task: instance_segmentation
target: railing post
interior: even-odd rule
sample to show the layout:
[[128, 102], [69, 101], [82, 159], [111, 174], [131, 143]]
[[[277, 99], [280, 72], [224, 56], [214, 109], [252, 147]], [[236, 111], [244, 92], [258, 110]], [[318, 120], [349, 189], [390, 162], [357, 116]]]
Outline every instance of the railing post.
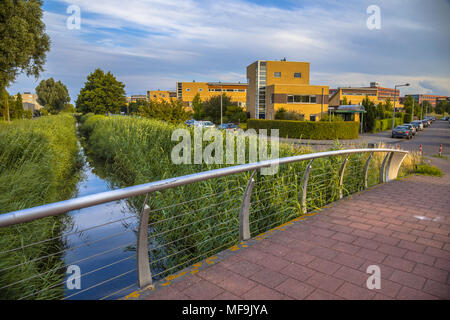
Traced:
[[310, 172], [312, 167], [312, 162], [315, 160], [313, 159], [311, 160], [310, 160], [305, 170], [302, 183], [302, 192], [303, 190], [302, 197], [302, 210], [303, 214], [306, 214], [307, 212], [306, 201], [307, 189]]
[[396, 152], [392, 152], [386, 167], [385, 180], [387, 182], [393, 180], [397, 178], [398, 172], [404, 159], [407, 155], [404, 153]]
[[368, 171], [370, 163], [371, 160], [373, 156], [373, 152], [371, 152], [368, 157], [365, 163], [364, 168], [364, 188], [367, 189], [368, 187]]
[[147, 194], [144, 203], [143, 209], [140, 216], [138, 235], [137, 248], [137, 259], [138, 281], [139, 287], [142, 289], [152, 285], [152, 278], [149, 261], [148, 244], [148, 225], [150, 208], [147, 204], [149, 198], [149, 194]]
[[254, 170], [251, 175], [245, 190], [242, 203], [240, 208], [239, 217], [239, 241], [245, 241], [250, 239], [251, 237], [249, 221], [249, 217], [250, 203], [252, 191], [253, 187], [255, 183], [254, 176], [256, 174], [256, 170]]
[[346, 155], [345, 160], [344, 160], [342, 165], [340, 169], [340, 173], [339, 188], [339, 199], [342, 199], [343, 197], [343, 182], [345, 170], [348, 162], [349, 155]]
[[380, 170], [379, 182], [382, 183], [386, 182], [385, 172], [386, 170], [386, 165], [390, 156], [391, 156], [391, 152], [388, 152], [385, 157], [382, 163]]

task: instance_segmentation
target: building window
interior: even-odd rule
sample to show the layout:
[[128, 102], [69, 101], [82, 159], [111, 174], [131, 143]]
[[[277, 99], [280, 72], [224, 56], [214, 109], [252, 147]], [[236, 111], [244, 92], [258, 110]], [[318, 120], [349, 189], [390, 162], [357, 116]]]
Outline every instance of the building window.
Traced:
[[301, 78], [301, 73], [297, 72], [295, 73], [294, 74], [294, 78]]
[[190, 88], [186, 88], [186, 91], [189, 92], [190, 92]]
[[274, 72], [274, 77], [277, 78], [281, 78], [281, 72]]
[[304, 95], [288, 95], [287, 98], [287, 103], [316, 103], [316, 96]]
[[234, 92], [234, 89], [226, 89], [227, 92]]
[[165, 98], [167, 96], [164, 94], [162, 94], [162, 97]]
[[316, 121], [316, 115], [310, 115], [310, 121]]
[[199, 88], [198, 91], [201, 92], [203, 91], [203, 88]]

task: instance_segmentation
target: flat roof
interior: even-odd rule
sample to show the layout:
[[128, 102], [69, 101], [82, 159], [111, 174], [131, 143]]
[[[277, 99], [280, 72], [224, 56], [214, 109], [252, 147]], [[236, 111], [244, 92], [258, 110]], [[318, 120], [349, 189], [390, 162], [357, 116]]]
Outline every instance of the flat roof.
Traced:
[[242, 86], [246, 86], [248, 85], [247, 83], [243, 83], [237, 82], [239, 83], [231, 82], [209, 82], [206, 84], [213, 86], [227, 85]]

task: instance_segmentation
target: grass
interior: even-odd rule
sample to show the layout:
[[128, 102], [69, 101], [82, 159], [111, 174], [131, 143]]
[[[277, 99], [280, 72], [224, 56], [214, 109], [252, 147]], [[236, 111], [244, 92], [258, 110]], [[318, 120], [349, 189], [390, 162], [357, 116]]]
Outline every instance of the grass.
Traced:
[[[0, 124], [0, 214], [44, 204], [69, 198], [72, 194], [76, 179], [78, 147], [75, 132], [75, 119], [70, 115], [44, 117], [34, 120], [23, 120]], [[59, 238], [28, 247], [25, 245], [58, 237], [64, 227], [68, 222], [66, 217], [60, 216], [46, 218], [15, 226], [0, 229], [0, 299], [17, 299], [30, 292], [37, 292], [48, 289], [35, 295], [34, 299], [49, 299], [59, 297], [63, 294], [61, 287], [49, 288], [50, 284], [64, 280], [64, 269], [52, 271], [55, 267], [62, 266], [61, 256], [57, 254], [51, 257], [34, 261], [35, 259], [60, 251], [64, 245]], [[34, 277], [28, 281], [19, 282], [30, 277]]]
[[444, 155], [434, 154], [433, 153], [432, 157], [437, 158], [444, 159], [448, 159], [448, 157]]
[[[151, 209], [149, 235], [151, 246], [151, 268], [155, 278], [163, 277], [238, 243], [239, 209], [244, 191], [251, 173], [249, 172], [201, 182], [153, 193], [149, 198], [149, 205]], [[104, 162], [106, 171], [124, 186], [134, 185], [218, 168], [225, 165], [192, 164], [188, 165], [176, 165], [172, 163], [170, 156], [172, 148], [178, 143], [170, 140], [173, 129], [187, 128], [183, 125], [174, 125], [150, 119], [123, 117], [82, 116], [80, 131], [84, 133], [90, 154]], [[303, 174], [308, 164], [303, 162], [280, 166], [278, 173], [274, 176], [265, 176], [257, 174], [252, 194], [250, 216], [250, 228], [253, 236], [259, 234], [301, 215], [302, 210], [301, 199]], [[342, 156], [314, 160], [308, 187], [306, 208], [310, 211], [339, 199], [339, 170], [344, 160]], [[347, 196], [364, 188], [362, 172], [368, 154], [355, 154], [350, 157], [344, 177], [343, 195]], [[280, 157], [284, 157], [314, 152], [309, 148], [283, 144], [280, 147]], [[375, 152], [369, 171], [370, 177], [379, 177], [378, 171], [384, 155]], [[143, 206], [143, 197], [136, 197], [129, 200], [138, 213]], [[405, 167], [400, 174], [407, 174], [412, 171], [411, 165], [416, 160], [412, 159], [405, 162]], [[338, 145], [333, 149], [341, 149]]]
[[416, 170], [415, 168], [414, 173], [423, 175], [432, 176], [442, 177], [443, 175], [443, 170], [435, 166], [424, 163], [421, 164], [417, 165]]

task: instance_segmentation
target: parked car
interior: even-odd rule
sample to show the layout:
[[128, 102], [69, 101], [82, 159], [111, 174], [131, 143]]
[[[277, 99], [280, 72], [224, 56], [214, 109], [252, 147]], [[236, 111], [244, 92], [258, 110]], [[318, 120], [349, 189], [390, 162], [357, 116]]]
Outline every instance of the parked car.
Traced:
[[406, 126], [401, 125], [403, 126], [398, 126], [393, 129], [392, 132], [392, 138], [396, 138], [398, 137], [402, 138], [406, 137], [407, 139], [411, 139], [412, 137], [412, 131]]
[[218, 129], [221, 130], [234, 130], [232, 131], [239, 129], [239, 126], [235, 124], [231, 123], [225, 123], [227, 124], [222, 124], [218, 126]]
[[417, 131], [417, 130], [414, 124], [410, 123], [407, 123], [402, 125], [405, 126], [409, 128], [412, 132], [412, 135], [415, 136], [415, 135]]
[[441, 120], [446, 121], [448, 121], [450, 118], [448, 117], [442, 117]]
[[192, 124], [195, 126], [206, 128], [213, 128], [215, 127], [213, 123], [210, 121], [196, 121]]
[[419, 120], [415, 120], [410, 123], [415, 125], [417, 130], [419, 131], [423, 131], [424, 127], [423, 123], [421, 123], [423, 122]]
[[430, 122], [428, 120], [424, 119], [422, 120], [421, 120], [423, 124], [424, 128], [429, 127], [430, 126]]
[[189, 128], [192, 124], [193, 126], [196, 121], [197, 120], [191, 119], [186, 121], [185, 122], [185, 123]]

